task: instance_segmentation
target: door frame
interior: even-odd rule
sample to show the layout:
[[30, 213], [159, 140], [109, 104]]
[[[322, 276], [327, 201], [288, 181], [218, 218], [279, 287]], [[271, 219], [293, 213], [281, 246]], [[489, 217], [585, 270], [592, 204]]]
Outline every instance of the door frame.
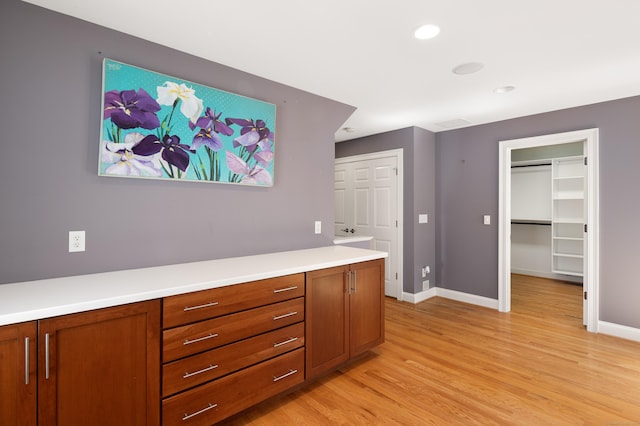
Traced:
[[392, 157], [396, 157], [397, 171], [397, 185], [396, 192], [397, 218], [398, 224], [397, 231], [398, 245], [397, 262], [398, 276], [397, 283], [398, 287], [397, 296], [397, 300], [403, 301], [403, 270], [404, 266], [403, 257], [403, 178], [403, 148], [375, 152], [371, 153], [335, 158], [334, 164], [357, 162]]
[[584, 275], [584, 286], [588, 295], [587, 302], [587, 318], [586, 327], [589, 332], [598, 332], [599, 312], [599, 181], [598, 174], [599, 170], [599, 132], [597, 128], [518, 139], [499, 141], [499, 211], [498, 304], [499, 312], [509, 312], [511, 308], [511, 281], [510, 277], [511, 257], [511, 150], [516, 149], [555, 145], [573, 142], [585, 141], [584, 155], [588, 158], [586, 176], [587, 191], [586, 196], [586, 216], [585, 223], [589, 225], [586, 237], [587, 256], [585, 260]]

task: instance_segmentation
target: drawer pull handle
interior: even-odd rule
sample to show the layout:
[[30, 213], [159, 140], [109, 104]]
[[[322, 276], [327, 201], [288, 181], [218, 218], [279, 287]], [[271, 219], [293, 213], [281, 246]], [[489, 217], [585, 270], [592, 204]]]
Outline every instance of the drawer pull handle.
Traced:
[[297, 368], [296, 370], [290, 369], [289, 372], [277, 377], [275, 375], [273, 378], [273, 382], [276, 382], [292, 375], [297, 373], [298, 372]]
[[183, 375], [183, 379], [185, 379], [213, 370], [219, 367], [218, 366], [217, 364], [215, 365], [208, 365], [210, 366], [197, 371], [191, 373], [187, 372]]
[[188, 420], [209, 410], [217, 407], [219, 405], [217, 404], [213, 404], [209, 403], [208, 406], [198, 411], [191, 414], [187, 414], [185, 413], [184, 417], [181, 419], [184, 421]]
[[274, 289], [273, 292], [275, 294], [288, 291], [294, 290], [298, 288], [298, 286], [292, 286], [288, 287], [280, 289]]
[[274, 322], [276, 320], [278, 320], [292, 316], [297, 315], [298, 312], [296, 311], [292, 312], [290, 312], [286, 314], [275, 316], [273, 318]]
[[29, 366], [30, 362], [29, 343], [29, 337], [25, 337], [25, 385], [29, 385]]
[[218, 337], [218, 334], [216, 333], [212, 333], [206, 336], [190, 340], [184, 340], [183, 345], [187, 345], [195, 343], [213, 338]]
[[49, 379], [50, 377], [50, 337], [49, 333], [46, 333], [45, 336], [45, 379]]
[[273, 346], [275, 348], [282, 346], [295, 341], [298, 340], [298, 337], [292, 337], [287, 340], [278, 343], [274, 343]]
[[215, 306], [219, 304], [219, 302], [212, 302], [201, 305], [193, 306], [189, 306], [184, 308], [183, 311], [186, 312], [199, 309]]

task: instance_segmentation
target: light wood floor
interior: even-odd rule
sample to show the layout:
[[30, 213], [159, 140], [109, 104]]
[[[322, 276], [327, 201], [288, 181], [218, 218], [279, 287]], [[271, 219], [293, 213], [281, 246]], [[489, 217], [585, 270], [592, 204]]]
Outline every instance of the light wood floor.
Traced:
[[232, 419], [228, 425], [489, 425], [496, 424], [537, 425], [587, 424], [592, 425], [640, 425], [640, 343], [586, 332], [581, 321], [581, 286], [516, 275], [512, 278], [512, 313], [505, 313], [436, 297], [416, 305], [386, 300], [386, 342], [363, 359], [303, 389], [264, 403]]

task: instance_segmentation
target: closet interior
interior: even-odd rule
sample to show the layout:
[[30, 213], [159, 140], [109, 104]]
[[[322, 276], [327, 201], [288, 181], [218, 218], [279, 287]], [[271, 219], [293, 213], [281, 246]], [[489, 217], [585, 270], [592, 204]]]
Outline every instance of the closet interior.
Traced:
[[581, 283], [584, 269], [585, 241], [585, 185], [586, 181], [584, 149], [584, 142], [577, 142], [564, 144], [512, 150], [511, 186], [511, 272], [521, 274]]

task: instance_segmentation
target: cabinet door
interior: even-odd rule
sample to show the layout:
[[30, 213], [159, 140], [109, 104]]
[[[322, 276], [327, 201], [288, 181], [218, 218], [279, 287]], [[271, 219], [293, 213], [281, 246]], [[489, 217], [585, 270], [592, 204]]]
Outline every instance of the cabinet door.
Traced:
[[160, 301], [149, 301], [69, 315], [39, 321], [38, 409], [39, 425], [137, 425], [158, 425], [160, 413]]
[[384, 342], [384, 260], [380, 259], [351, 265], [350, 318], [350, 357], [354, 357], [363, 353], [369, 349]]
[[35, 321], [0, 327], [0, 425], [7, 426], [29, 426], [36, 425], [36, 352], [37, 346]]
[[341, 266], [306, 273], [306, 375], [307, 379], [316, 377], [338, 366], [349, 359], [349, 311], [347, 281], [348, 266]]

